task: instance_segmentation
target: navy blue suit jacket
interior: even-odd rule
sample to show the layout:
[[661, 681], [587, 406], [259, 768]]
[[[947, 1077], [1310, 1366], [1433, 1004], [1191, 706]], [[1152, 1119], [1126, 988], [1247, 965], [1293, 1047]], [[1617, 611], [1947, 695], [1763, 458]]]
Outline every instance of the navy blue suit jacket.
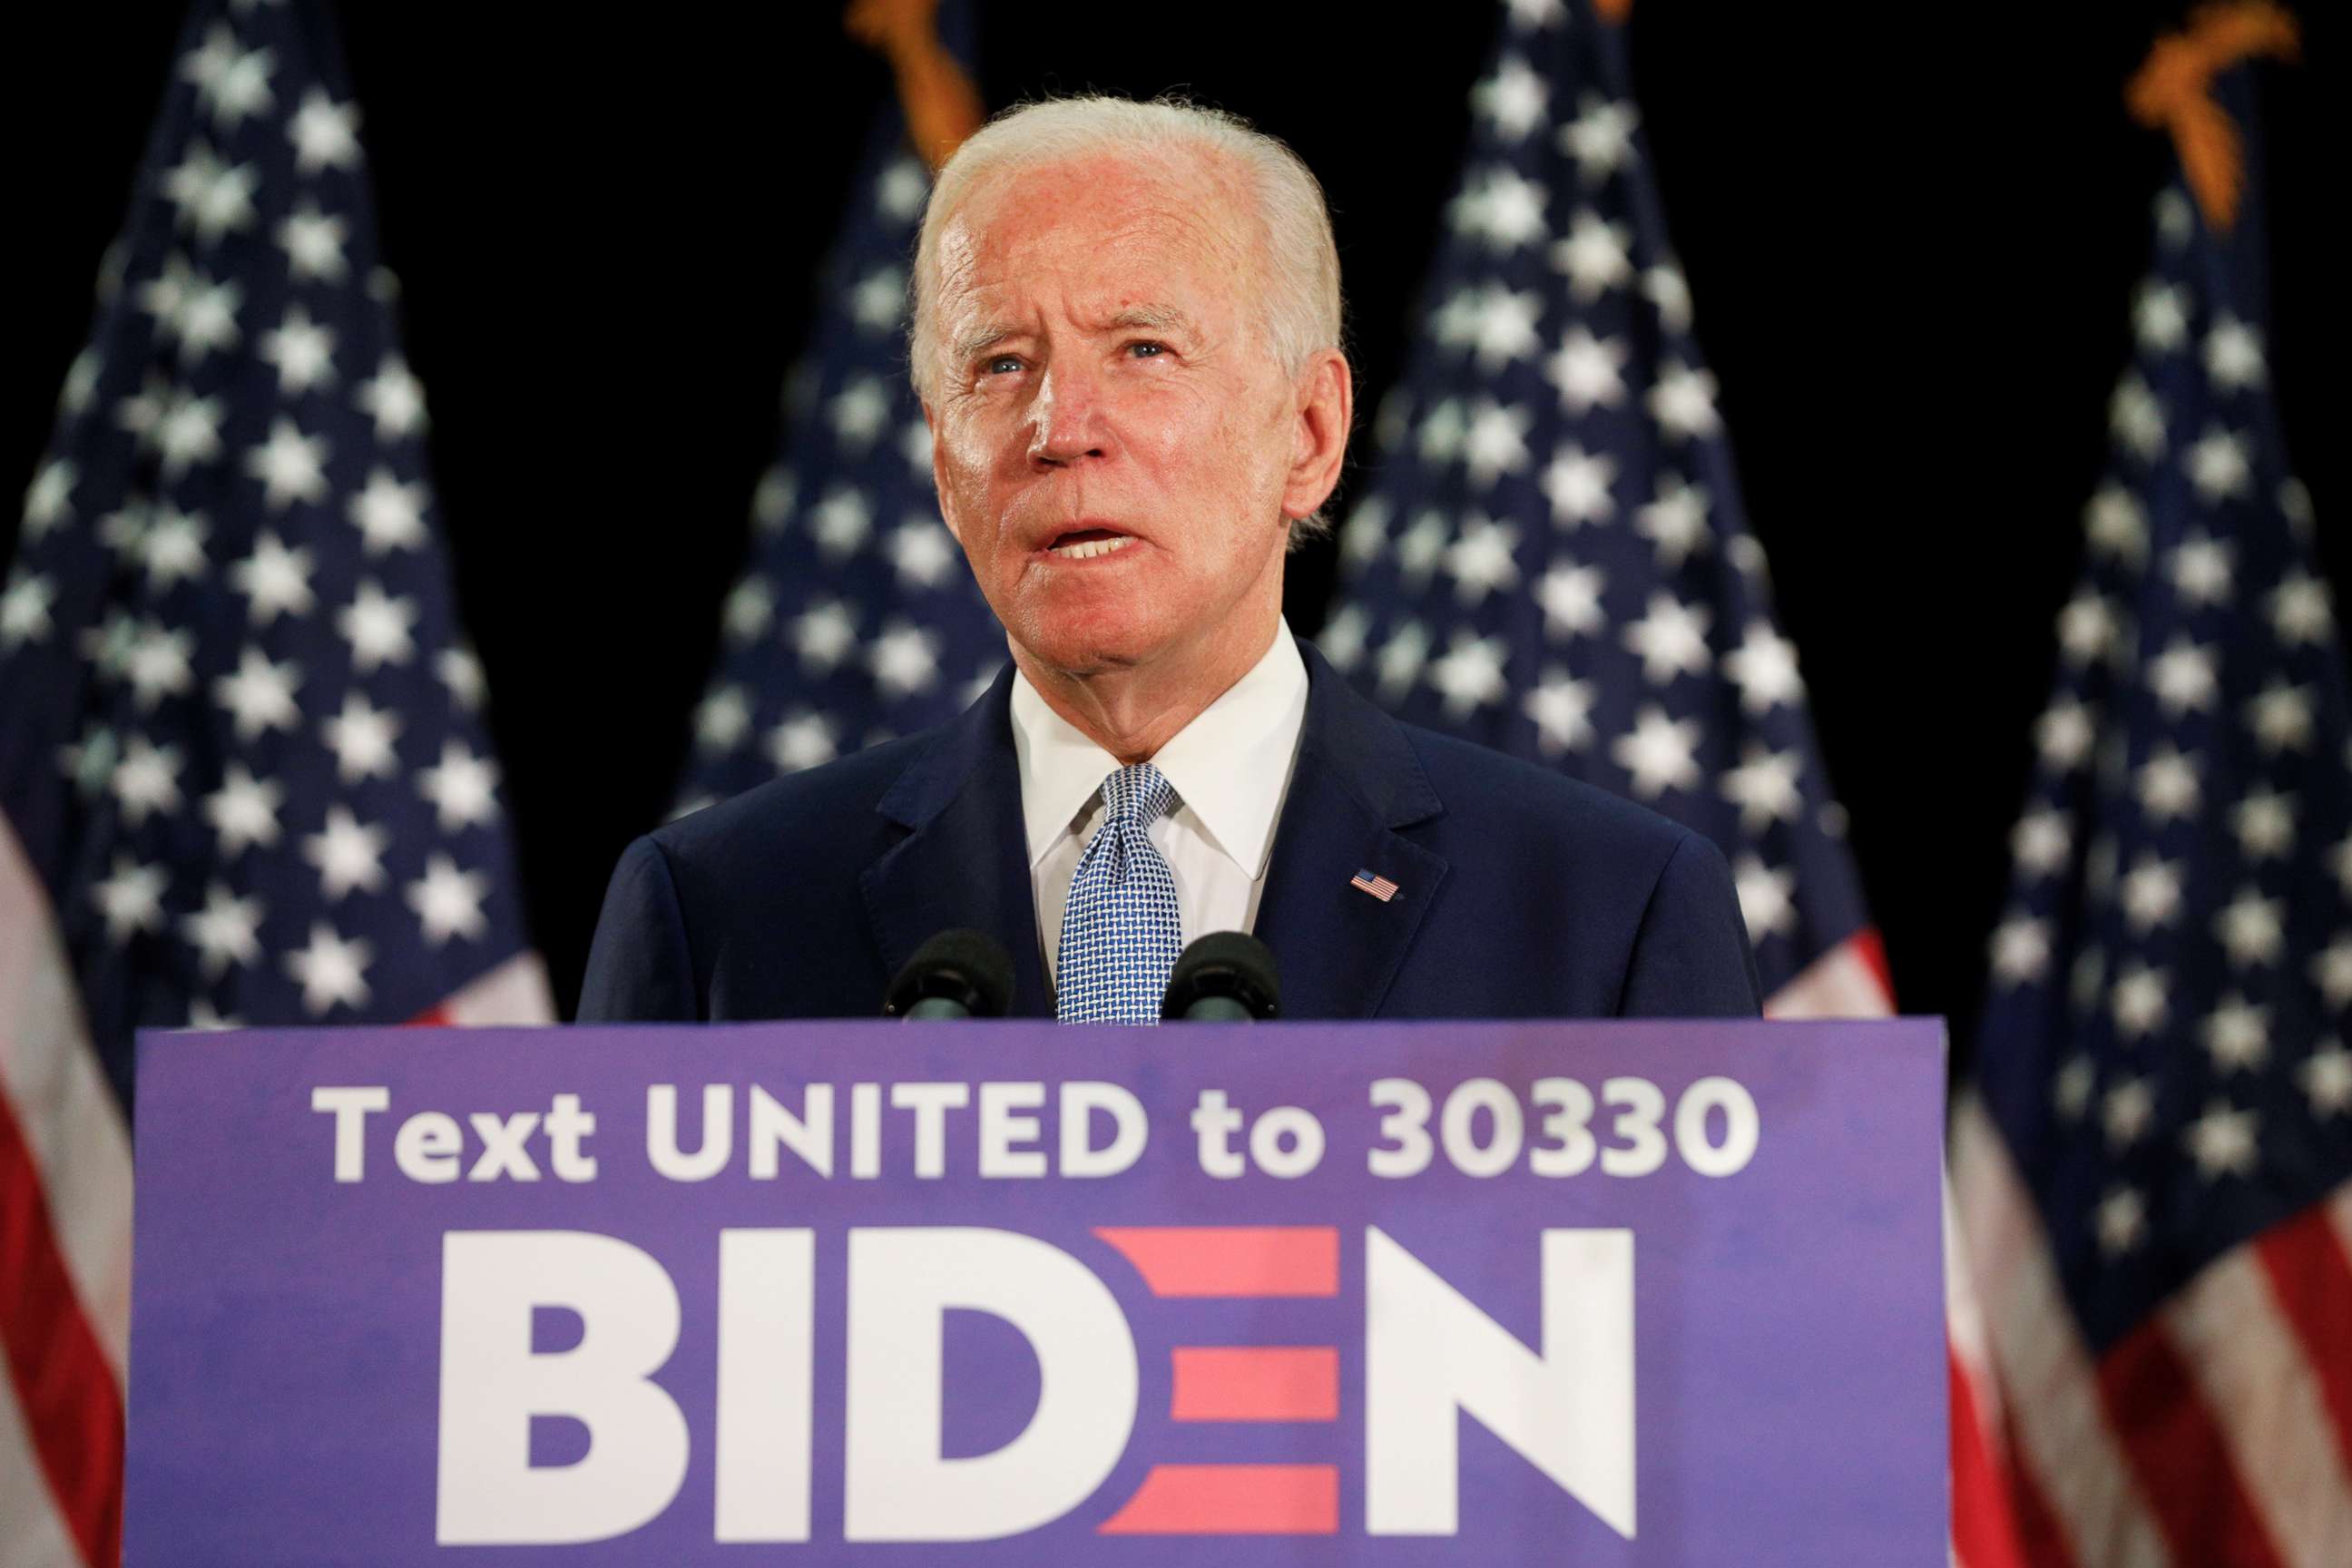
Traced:
[[[1725, 861], [1706, 839], [1628, 802], [1495, 752], [1400, 723], [1352, 690], [1310, 645], [1301, 644], [1311, 679], [1304, 728], [1255, 928], [1280, 963], [1284, 1016], [1295, 1019], [1755, 1016], [1759, 994], [1745, 928]], [[877, 1016], [887, 983], [920, 943], [946, 928], [992, 932], [1014, 959], [1014, 1015], [1051, 1016], [1052, 1001], [1038, 940], [1009, 709], [1010, 666], [982, 699], [949, 724], [775, 781], [667, 826], [630, 844], [614, 871], [595, 936], [578, 1016], [583, 1020], [718, 1020]], [[1387, 903], [1349, 885], [1362, 868], [1399, 885]]]

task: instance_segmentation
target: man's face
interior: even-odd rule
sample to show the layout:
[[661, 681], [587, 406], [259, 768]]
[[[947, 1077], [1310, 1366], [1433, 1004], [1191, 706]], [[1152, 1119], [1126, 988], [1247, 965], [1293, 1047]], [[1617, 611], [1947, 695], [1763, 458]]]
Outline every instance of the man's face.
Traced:
[[1199, 166], [1180, 175], [1108, 157], [1017, 172], [975, 191], [940, 234], [933, 344], [940, 374], [926, 410], [934, 434], [934, 472], [944, 520], [965, 549], [982, 591], [1018, 647], [1053, 669], [1078, 674], [1198, 656], [1226, 636], [1264, 635], [1278, 607], [1286, 516], [1304, 516], [1323, 496], [1295, 505], [1304, 447], [1298, 394], [1270, 352], [1261, 326], [1257, 226]]

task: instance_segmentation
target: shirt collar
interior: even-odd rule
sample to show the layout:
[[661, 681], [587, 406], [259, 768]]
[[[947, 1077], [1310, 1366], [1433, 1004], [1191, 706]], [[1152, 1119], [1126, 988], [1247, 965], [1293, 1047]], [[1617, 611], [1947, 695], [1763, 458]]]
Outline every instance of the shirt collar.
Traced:
[[[1284, 621], [1266, 651], [1253, 668], [1169, 742], [1151, 759], [1218, 848], [1253, 879], [1263, 877], [1305, 713], [1308, 682], [1304, 662]], [[1011, 706], [1029, 860], [1033, 867], [1081, 821], [1106, 776], [1119, 766], [1118, 761], [1051, 710], [1024, 675], [1015, 674]]]

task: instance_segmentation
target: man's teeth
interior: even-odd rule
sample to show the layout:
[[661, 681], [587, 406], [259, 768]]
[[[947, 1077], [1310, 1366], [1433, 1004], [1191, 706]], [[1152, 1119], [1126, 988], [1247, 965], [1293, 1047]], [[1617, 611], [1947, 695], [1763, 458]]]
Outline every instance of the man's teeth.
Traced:
[[1062, 557], [1076, 560], [1082, 560], [1108, 553], [1123, 548], [1132, 542], [1129, 536], [1118, 536], [1110, 538], [1052, 546], [1051, 552]]

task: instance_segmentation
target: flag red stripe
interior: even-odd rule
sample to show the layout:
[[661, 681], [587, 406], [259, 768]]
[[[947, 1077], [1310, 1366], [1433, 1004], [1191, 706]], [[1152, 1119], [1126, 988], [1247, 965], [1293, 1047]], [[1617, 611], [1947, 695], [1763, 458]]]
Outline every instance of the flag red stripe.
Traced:
[[0, 1096], [0, 1344], [31, 1439], [61, 1517], [91, 1568], [113, 1568], [120, 1559], [123, 1420], [121, 1395], [100, 1344], [79, 1304], [52, 1228], [30, 1147], [6, 1096]]
[[2009, 1471], [2009, 1498], [2014, 1511], [2017, 1542], [2024, 1562], [2033, 1568], [2078, 1568], [2056, 1514], [2029, 1468], [2012, 1465]]
[[1883, 938], [1875, 927], [1864, 927], [1853, 933], [1847, 943], [1877, 979], [1887, 999], [1889, 1009], [1893, 1011], [1895, 992], [1892, 983], [1891, 969], [1886, 955]]
[[2352, 1469], [2352, 1267], [2336, 1237], [2324, 1205], [2317, 1205], [2264, 1234], [2255, 1244], [2255, 1251], [2284, 1317], [2290, 1322], [2314, 1371], [2339, 1450]]
[[1951, 1479], [1951, 1542], [1962, 1568], [2025, 1568], [2017, 1545], [2016, 1529], [1988, 1445], [1973, 1384], [1958, 1355], [1948, 1350]]
[[2158, 1526], [2181, 1563], [2230, 1564], [2234, 1568], [2284, 1568], [2284, 1563], [2238, 1474], [2222, 1435], [2200, 1397], [2193, 1377], [2157, 1319], [2144, 1323], [2112, 1349], [2097, 1367], [2100, 1391], [2112, 1427], [2119, 1436]]

